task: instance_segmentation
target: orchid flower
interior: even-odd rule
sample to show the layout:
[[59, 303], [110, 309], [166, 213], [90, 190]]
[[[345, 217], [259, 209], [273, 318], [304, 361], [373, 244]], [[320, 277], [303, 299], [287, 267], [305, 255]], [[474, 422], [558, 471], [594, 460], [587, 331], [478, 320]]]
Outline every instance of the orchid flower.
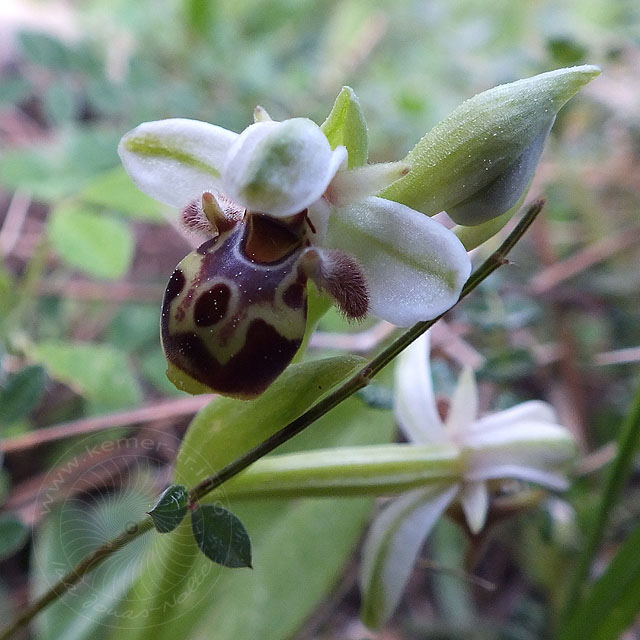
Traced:
[[[442, 225], [406, 206], [373, 195], [408, 173], [410, 167], [404, 163], [375, 164], [348, 169], [348, 152], [342, 144], [332, 149], [326, 136], [317, 124], [305, 118], [295, 118], [278, 122], [271, 121], [263, 110], [256, 110], [257, 121], [238, 134], [212, 124], [186, 119], [173, 119], [144, 123], [124, 136], [118, 149], [125, 167], [140, 189], [156, 199], [183, 211], [198, 208], [203, 194], [212, 194], [221, 209], [231, 209], [264, 214], [284, 221], [304, 211], [311, 231], [307, 233], [309, 276], [341, 302], [340, 287], [359, 286], [349, 274], [361, 271], [368, 301], [365, 309], [394, 324], [404, 326], [439, 315], [455, 303], [470, 272], [470, 262], [460, 241]], [[356, 309], [358, 317], [365, 314]]]
[[[167, 375], [179, 388], [195, 393], [214, 391], [240, 398], [252, 398], [263, 392], [289, 364], [302, 343], [307, 325], [307, 284], [310, 280], [330, 297], [348, 318], [359, 319], [370, 313], [401, 327], [437, 317], [456, 303], [471, 269], [465, 247], [473, 248], [497, 232], [522, 202], [556, 113], [568, 99], [600, 72], [595, 67], [583, 66], [548, 73], [483, 92], [462, 105], [420, 140], [404, 161], [367, 165], [367, 127], [354, 92], [345, 86], [322, 127], [303, 117], [274, 122], [260, 106], [254, 112], [254, 123], [239, 134], [209, 123], [178, 118], [144, 123], [124, 136], [118, 148], [123, 164], [141, 190], [180, 211], [183, 225], [202, 234], [204, 242], [178, 265], [169, 282], [163, 304], [162, 343], [169, 365]], [[454, 233], [428, 217], [444, 208], [460, 225], [477, 225], [474, 233], [457, 226]]]
[[282, 373], [302, 344], [307, 322], [307, 280], [311, 280], [331, 297], [349, 319], [360, 319], [370, 312], [401, 327], [439, 316], [456, 302], [472, 268], [464, 246], [452, 232], [430, 218], [400, 203], [372, 196], [410, 171], [406, 163], [368, 165], [349, 169], [347, 147], [338, 144], [333, 150], [325, 133], [312, 121], [301, 117], [278, 122], [270, 120], [263, 109], [257, 109], [256, 122], [237, 134], [212, 124], [184, 119], [172, 119], [142, 124], [124, 136], [118, 149], [125, 167], [142, 191], [181, 210], [182, 224], [204, 235], [204, 242], [177, 266], [166, 289], [162, 314], [162, 343], [168, 363], [167, 376], [178, 388], [194, 393], [216, 392], [243, 399], [257, 397]]
[[396, 377], [395, 414], [400, 427], [411, 443], [456, 447], [461, 463], [458, 477], [451, 481], [409, 491], [392, 500], [380, 513], [372, 525], [364, 545], [360, 580], [363, 593], [363, 620], [373, 628], [380, 627], [395, 610], [423, 544], [437, 521], [453, 502], [459, 501], [470, 531], [477, 535], [485, 524], [490, 507], [490, 487], [503, 480], [515, 479], [534, 483], [553, 490], [566, 490], [568, 483], [564, 470], [575, 453], [575, 441], [567, 429], [557, 424], [552, 407], [542, 401], [530, 401], [478, 419], [478, 396], [473, 372], [466, 368], [461, 375], [451, 401], [447, 419], [443, 422], [438, 413], [428, 362], [428, 338], [426, 333], [400, 356]]

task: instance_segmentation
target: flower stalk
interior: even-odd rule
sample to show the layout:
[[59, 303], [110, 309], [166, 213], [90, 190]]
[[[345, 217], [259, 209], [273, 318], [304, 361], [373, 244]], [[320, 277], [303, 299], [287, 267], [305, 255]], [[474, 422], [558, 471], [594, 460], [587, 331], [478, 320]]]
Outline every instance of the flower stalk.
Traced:
[[[238, 458], [215, 474], [205, 478], [189, 491], [190, 503], [194, 503], [241, 472], [253, 463], [296, 435], [350, 396], [367, 385], [373, 377], [387, 365], [401, 352], [443, 316], [417, 323], [398, 338], [331, 393], [267, 440]], [[69, 591], [87, 575], [120, 549], [154, 528], [150, 516], [146, 516], [113, 539], [108, 541], [89, 555], [48, 590], [23, 610], [0, 634], [0, 640], [7, 640], [27, 624], [49, 605]], [[462, 290], [460, 300], [464, 299], [497, 269], [507, 263], [507, 255], [524, 234], [542, 209], [544, 202], [539, 199], [529, 207], [523, 217], [496, 251], [472, 273]]]

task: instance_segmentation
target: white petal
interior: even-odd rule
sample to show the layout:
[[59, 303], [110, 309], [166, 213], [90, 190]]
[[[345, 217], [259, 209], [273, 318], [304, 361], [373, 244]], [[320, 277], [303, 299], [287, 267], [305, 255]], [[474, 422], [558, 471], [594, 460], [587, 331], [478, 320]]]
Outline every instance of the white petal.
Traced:
[[194, 120], [176, 118], [143, 123], [123, 136], [118, 148], [124, 167], [141, 190], [155, 199], [172, 206], [181, 208], [191, 201], [201, 196], [203, 192], [219, 187], [222, 168], [226, 154], [238, 135], [215, 125]]
[[367, 276], [372, 313], [398, 326], [408, 326], [418, 321], [432, 319], [450, 308], [458, 299], [462, 288], [470, 273], [471, 265], [464, 247], [454, 234], [437, 222], [401, 204], [372, 196], [357, 204], [342, 208], [335, 208], [329, 222], [327, 245], [341, 249], [355, 257]]
[[399, 425], [407, 438], [412, 442], [421, 443], [442, 443], [447, 441], [447, 436], [436, 405], [429, 362], [429, 336], [427, 332], [419, 338], [399, 356], [396, 370], [395, 381], [396, 387], [394, 399], [394, 412]]
[[392, 501], [379, 515], [372, 524], [363, 547], [363, 555], [360, 571], [360, 583], [363, 601], [362, 610], [362, 618], [364, 623], [371, 628], [379, 628], [391, 616], [399, 601], [417, 558], [426, 538], [435, 524], [457, 493], [458, 485], [444, 487], [440, 485], [409, 492]]
[[469, 528], [473, 534], [477, 534], [484, 526], [486, 521], [489, 505], [489, 493], [485, 482], [478, 481], [476, 482], [466, 482], [463, 486], [460, 496], [460, 502]]
[[307, 216], [313, 227], [314, 231], [313, 240], [313, 244], [322, 246], [325, 242], [332, 208], [325, 198], [321, 198], [309, 206]]
[[408, 173], [410, 169], [410, 165], [404, 162], [388, 162], [368, 165], [345, 171], [339, 171], [335, 176], [329, 188], [328, 197], [333, 204], [340, 207], [356, 203], [367, 197], [377, 193]]
[[223, 181], [226, 194], [234, 201], [251, 210], [281, 217], [294, 214], [303, 210], [322, 196], [341, 165], [346, 161], [347, 153], [345, 147], [339, 147], [333, 152], [325, 135], [315, 123], [305, 118], [295, 118], [280, 122], [268, 121], [258, 122], [250, 126], [242, 132], [230, 150], [223, 171]]
[[[568, 430], [561, 426], [544, 422], [523, 421], [513, 423], [508, 427], [481, 432], [475, 431], [465, 439], [465, 447], [463, 455], [467, 456], [467, 469], [465, 479], [482, 479], [509, 476], [501, 474], [517, 468], [525, 468], [529, 470], [537, 470], [544, 473], [559, 471], [572, 460], [576, 453], [576, 443]], [[512, 477], [524, 477], [521, 475]]]
[[560, 472], [548, 471], [530, 467], [514, 464], [504, 464], [485, 469], [479, 473], [466, 476], [472, 481], [485, 481], [495, 479], [517, 479], [543, 486], [555, 490], [561, 491], [567, 489], [569, 485], [566, 475]]
[[471, 368], [465, 367], [460, 376], [455, 390], [451, 400], [449, 411], [446, 422], [446, 428], [450, 435], [454, 438], [461, 436], [465, 432], [469, 430], [476, 417], [478, 409], [478, 396], [475, 377]]
[[484, 417], [477, 420], [473, 426], [473, 430], [484, 433], [495, 430], [506, 429], [512, 429], [514, 425], [520, 422], [535, 422], [555, 424], [557, 420], [555, 412], [551, 405], [545, 402], [537, 400], [533, 400], [519, 404], [513, 407]]

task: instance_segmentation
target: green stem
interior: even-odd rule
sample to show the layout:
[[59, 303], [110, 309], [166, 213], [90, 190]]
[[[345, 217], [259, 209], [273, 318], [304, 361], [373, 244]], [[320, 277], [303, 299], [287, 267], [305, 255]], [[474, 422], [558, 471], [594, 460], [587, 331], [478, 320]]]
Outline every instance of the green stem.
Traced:
[[80, 581], [82, 577], [92, 571], [107, 558], [140, 536], [153, 528], [153, 521], [148, 517], [135, 524], [130, 526], [116, 537], [108, 541], [87, 556], [77, 565], [60, 579], [57, 583], [41, 596], [18, 616], [13, 621], [0, 635], [0, 640], [10, 639], [14, 632], [28, 624], [38, 613], [67, 592]]
[[[289, 440], [353, 394], [368, 385], [371, 379], [392, 361], [395, 357], [441, 318], [442, 314], [435, 319], [418, 323], [404, 333], [339, 387], [300, 416], [260, 444], [224, 467], [219, 473], [209, 476], [189, 491], [191, 505], [242, 471], [254, 462]], [[44, 608], [67, 592], [87, 574], [118, 550], [153, 527], [151, 519], [147, 516], [117, 537], [98, 548], [23, 611], [0, 635], [0, 640], [7, 640], [13, 633], [27, 624]], [[477, 269], [473, 272], [463, 288], [458, 303], [467, 296], [498, 268], [507, 263], [506, 256], [524, 234], [543, 207], [544, 201], [538, 200], [529, 207], [521, 220], [497, 250]]]
[[226, 483], [224, 488], [225, 496], [238, 499], [321, 497], [334, 497], [396, 494], [435, 483], [456, 482], [461, 478], [462, 462], [460, 448], [451, 444], [423, 445], [412, 443], [393, 444], [369, 445], [315, 450], [267, 457], [258, 461]]
[[578, 560], [576, 568], [571, 580], [564, 615], [564, 621], [569, 620], [580, 600], [588, 574], [596, 553], [601, 543], [611, 511], [616, 505], [622, 490], [631, 472], [634, 458], [640, 444], [640, 386], [639, 384], [631, 411], [626, 420], [619, 436], [618, 451], [610, 469], [597, 513], [591, 525], [586, 542]]
[[[224, 467], [217, 473], [206, 478], [190, 491], [190, 501], [193, 503], [234, 476], [254, 462], [289, 440], [350, 396], [369, 384], [370, 380], [386, 366], [401, 352], [439, 320], [444, 313], [434, 319], [417, 323], [394, 341], [377, 356], [335, 390], [296, 419], [257, 446]], [[480, 267], [473, 272], [463, 288], [458, 303], [498, 268], [506, 263], [506, 256], [526, 231], [542, 208], [544, 202], [540, 200], [532, 204], [518, 224], [501, 245]]]

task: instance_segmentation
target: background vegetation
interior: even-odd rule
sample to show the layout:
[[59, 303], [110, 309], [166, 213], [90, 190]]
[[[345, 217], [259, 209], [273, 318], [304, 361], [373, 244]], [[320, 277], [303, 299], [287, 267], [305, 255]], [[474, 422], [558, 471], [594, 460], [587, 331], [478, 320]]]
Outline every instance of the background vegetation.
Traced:
[[[259, 103], [277, 119], [301, 114], [322, 122], [342, 84], [354, 87], [369, 123], [372, 161], [400, 160], [420, 136], [464, 99], [491, 86], [558, 67], [586, 62], [601, 65], [604, 74], [561, 111], [530, 194], [547, 196], [547, 208], [512, 256], [516, 264], [501, 270], [448, 319], [441, 335], [435, 374], [441, 391], [448, 392], [460, 364], [477, 367], [485, 408], [532, 398], [548, 399], [579, 441], [583, 453], [572, 490], [492, 529], [490, 538], [469, 542], [452, 522], [442, 522], [425, 553], [432, 563], [418, 569], [405, 600], [384, 637], [538, 638], [551, 636], [564, 601], [567, 567], [575, 560], [603, 490], [603, 480], [637, 384], [640, 355], [640, 171], [640, 10], [634, 2], [599, 0], [548, 2], [479, 1], [249, 0], [234, 2], [123, 0], [46, 1], [5, 0], [0, 7], [0, 440], [4, 458], [0, 479], [0, 557], [0, 607], [4, 620], [69, 564], [144, 512], [167, 482], [190, 415], [204, 403], [183, 399], [166, 380], [158, 336], [159, 305], [168, 276], [190, 246], [166, 221], [164, 209], [138, 192], [120, 167], [115, 148], [122, 134], [142, 121], [176, 116], [203, 119], [240, 132]], [[374, 503], [324, 500], [246, 506], [242, 516], [271, 571], [260, 574], [260, 586], [209, 576], [190, 602], [192, 617], [181, 629], [192, 637], [207, 637], [215, 624], [216, 638], [371, 637], [357, 620], [354, 550]], [[34, 638], [94, 638], [121, 634], [128, 605], [119, 603], [146, 567], [140, 561], [143, 538], [75, 594], [73, 603], [58, 602], [31, 631]], [[391, 437], [390, 376], [383, 377], [363, 396], [349, 401], [296, 443], [296, 448], [385, 440]], [[338, 351], [371, 350], [388, 329], [377, 325], [348, 326], [331, 312], [324, 320], [310, 357]], [[636, 474], [613, 511], [595, 567], [599, 571], [636, 525], [640, 511]], [[473, 583], [449, 570], [463, 567], [473, 553], [475, 573], [494, 586]], [[295, 602], [283, 596], [278, 606], [264, 594], [301, 592]], [[63, 425], [50, 437], [42, 428]]]

